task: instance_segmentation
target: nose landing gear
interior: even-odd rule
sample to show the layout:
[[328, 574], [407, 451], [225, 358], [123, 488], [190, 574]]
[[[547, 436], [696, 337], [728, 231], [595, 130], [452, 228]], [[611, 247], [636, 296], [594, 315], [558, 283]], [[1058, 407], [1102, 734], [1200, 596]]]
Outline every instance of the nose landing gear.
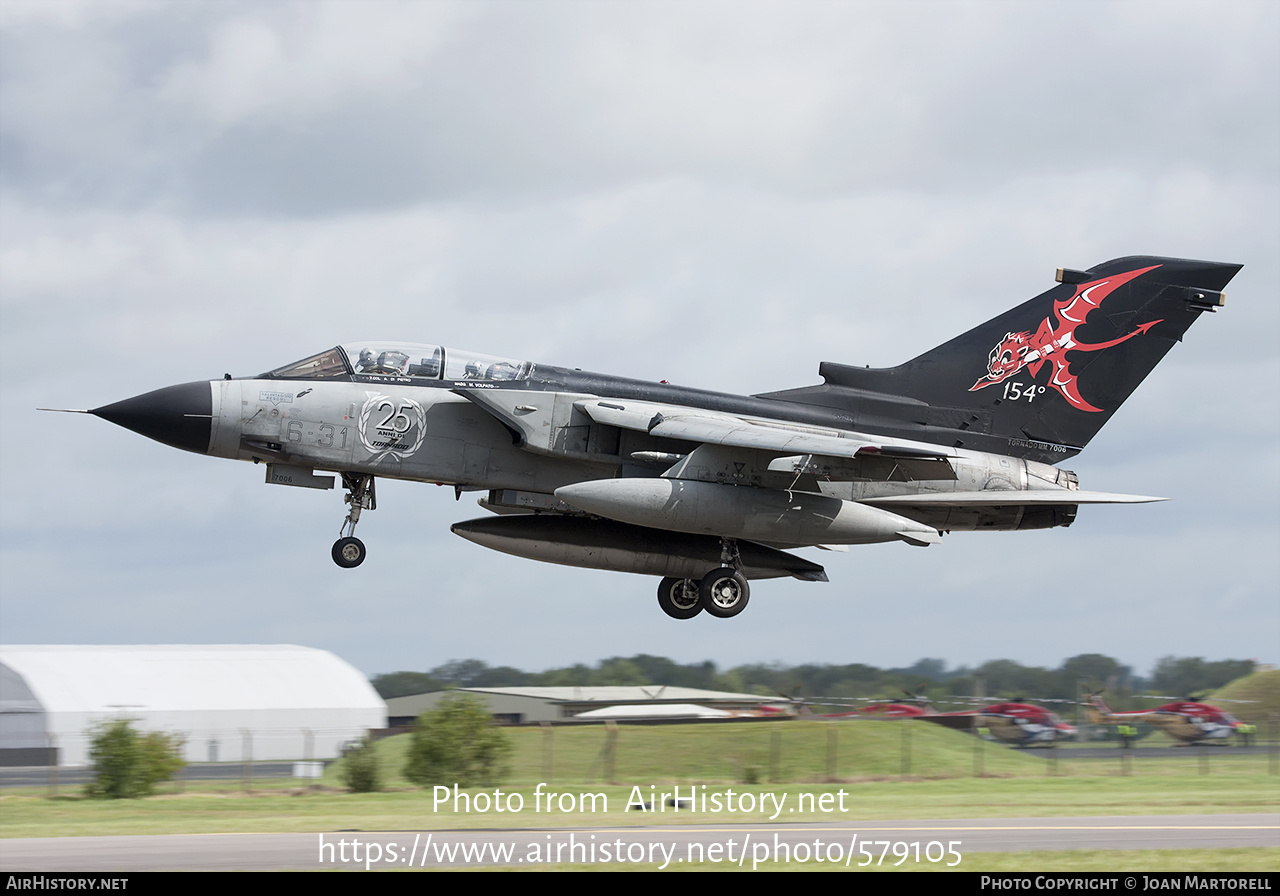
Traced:
[[366, 559], [367, 551], [362, 541], [354, 536], [354, 530], [363, 510], [376, 510], [376, 494], [373, 476], [365, 474], [341, 473], [344, 488], [349, 492], [343, 499], [350, 506], [341, 530], [341, 537], [334, 543], [331, 553], [334, 563], [343, 568], [353, 568], [358, 566]]

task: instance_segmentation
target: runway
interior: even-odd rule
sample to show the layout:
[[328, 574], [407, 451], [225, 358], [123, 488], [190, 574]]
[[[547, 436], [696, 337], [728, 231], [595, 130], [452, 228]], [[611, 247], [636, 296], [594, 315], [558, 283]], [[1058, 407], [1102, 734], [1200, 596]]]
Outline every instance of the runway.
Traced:
[[768, 862], [821, 863], [841, 867], [912, 865], [964, 868], [964, 857], [974, 853], [1038, 850], [1280, 847], [1280, 813], [1231, 815], [911, 820], [774, 825], [709, 825], [538, 830], [428, 831], [173, 835], [14, 839], [0, 840], [0, 871], [95, 872], [166, 870], [266, 870], [344, 868], [357, 869], [477, 866], [530, 866], [575, 862], [608, 866], [645, 862], [670, 868], [699, 861], [746, 867]]

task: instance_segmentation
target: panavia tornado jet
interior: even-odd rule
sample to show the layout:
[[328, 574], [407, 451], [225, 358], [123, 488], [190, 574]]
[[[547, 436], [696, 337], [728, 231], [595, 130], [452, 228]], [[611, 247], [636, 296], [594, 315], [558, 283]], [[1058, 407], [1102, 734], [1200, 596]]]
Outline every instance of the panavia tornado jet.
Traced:
[[1078, 453], [1203, 312], [1216, 310], [1239, 265], [1153, 257], [1128, 257], [1083, 270], [1059, 269], [1055, 287], [897, 368], [876, 369], [821, 363], [822, 384], [749, 397], [560, 368], [434, 345], [386, 341], [349, 342], [253, 377], [174, 385], [87, 412], [161, 442], [192, 452], [266, 464], [266, 483], [328, 490], [339, 475], [348, 509], [331, 556], [340, 567], [358, 567], [367, 551], [354, 532], [362, 512], [374, 509], [378, 476], [454, 485], [457, 492], [486, 491], [479, 504], [495, 515], [457, 523], [451, 531], [484, 547], [544, 562], [659, 576], [658, 604], [671, 617], [736, 616], [749, 602], [748, 580], [777, 577], [826, 582], [824, 567], [789, 551], [806, 546], [830, 547], [893, 541], [928, 547], [955, 531], [1032, 529], [1071, 525], [1081, 504], [1146, 502], [1159, 499], [1080, 490], [1076, 475], [1055, 465]]

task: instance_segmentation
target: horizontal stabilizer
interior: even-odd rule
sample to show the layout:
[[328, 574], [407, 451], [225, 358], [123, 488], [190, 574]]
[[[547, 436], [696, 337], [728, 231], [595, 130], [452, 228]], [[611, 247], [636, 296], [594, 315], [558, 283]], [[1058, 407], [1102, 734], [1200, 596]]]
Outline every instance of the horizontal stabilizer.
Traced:
[[860, 503], [881, 506], [919, 506], [944, 507], [1021, 506], [1148, 503], [1169, 500], [1158, 497], [1062, 489], [1058, 490], [1003, 490], [897, 495], [862, 499]]

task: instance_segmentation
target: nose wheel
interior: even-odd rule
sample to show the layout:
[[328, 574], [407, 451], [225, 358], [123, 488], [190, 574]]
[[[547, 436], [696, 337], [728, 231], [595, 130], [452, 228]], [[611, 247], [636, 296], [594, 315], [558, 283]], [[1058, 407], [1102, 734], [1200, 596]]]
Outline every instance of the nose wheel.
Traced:
[[366, 547], [360, 539], [351, 536], [341, 538], [333, 544], [332, 556], [335, 563], [341, 568], [353, 568], [360, 565], [364, 560], [367, 554]]
[[349, 507], [348, 513], [343, 523], [339, 538], [332, 547], [331, 555], [335, 563], [341, 568], [354, 568], [363, 563], [367, 555], [367, 550], [363, 542], [354, 536], [354, 529], [359, 520], [362, 510], [376, 510], [376, 495], [373, 476], [364, 474], [342, 473], [341, 478], [347, 493], [344, 497], [344, 501]]

